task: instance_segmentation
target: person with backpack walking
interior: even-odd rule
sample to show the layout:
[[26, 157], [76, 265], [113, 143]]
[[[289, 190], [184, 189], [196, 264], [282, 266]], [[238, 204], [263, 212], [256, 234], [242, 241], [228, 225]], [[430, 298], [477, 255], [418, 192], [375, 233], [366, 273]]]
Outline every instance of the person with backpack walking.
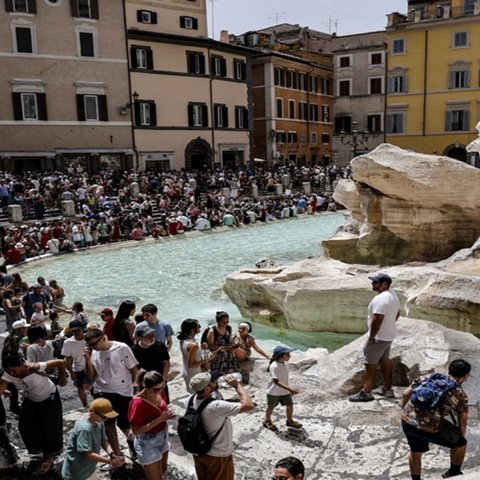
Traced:
[[236, 378], [230, 375], [224, 377], [227, 384], [236, 390], [239, 397], [239, 402], [233, 402], [213, 399], [212, 394], [218, 387], [215, 377], [207, 371], [194, 375], [190, 381], [190, 388], [197, 393], [189, 398], [187, 409], [185, 416], [179, 419], [178, 432], [185, 450], [194, 454], [195, 468], [198, 480], [235, 480], [233, 454], [234, 448], [233, 441], [233, 428], [230, 417], [252, 410], [255, 406], [250, 396]]
[[348, 398], [352, 402], [366, 402], [374, 400], [372, 390], [375, 381], [377, 365], [380, 363], [383, 376], [384, 385], [376, 389], [373, 393], [390, 398], [394, 398], [394, 393], [392, 389], [392, 376], [393, 366], [390, 356], [391, 344], [398, 334], [396, 322], [400, 314], [400, 302], [395, 292], [390, 289], [392, 281], [391, 276], [382, 273], [368, 277], [372, 283], [372, 290], [378, 293], [371, 301], [368, 307], [368, 338], [364, 346], [366, 377], [362, 390]]
[[[404, 391], [402, 401], [403, 410], [402, 419], [402, 427], [410, 447], [409, 463], [412, 480], [421, 480], [421, 463], [422, 455], [429, 450], [429, 442], [450, 448], [451, 467], [441, 477], [446, 478], [462, 475], [461, 468], [465, 455], [467, 442], [465, 438], [468, 416], [468, 398], [461, 385], [468, 379], [471, 369], [470, 363], [462, 359], [456, 359], [449, 364], [448, 375], [434, 373], [417, 379]], [[449, 414], [452, 422], [445, 419]]]

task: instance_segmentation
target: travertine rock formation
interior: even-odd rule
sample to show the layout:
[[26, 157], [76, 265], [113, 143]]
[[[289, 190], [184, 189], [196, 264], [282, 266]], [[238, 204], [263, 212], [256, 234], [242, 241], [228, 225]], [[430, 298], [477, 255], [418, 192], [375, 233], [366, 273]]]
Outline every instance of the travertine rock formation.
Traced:
[[349, 263], [359, 263], [389, 265], [401, 264], [407, 261], [437, 261], [445, 258], [462, 248], [469, 247], [480, 235], [480, 170], [459, 161], [444, 157], [413, 153], [388, 144], [382, 144], [373, 151], [352, 160], [352, 179], [339, 182], [334, 194], [335, 200], [350, 210], [353, 218], [358, 224], [356, 232], [341, 232], [323, 243], [329, 257]]

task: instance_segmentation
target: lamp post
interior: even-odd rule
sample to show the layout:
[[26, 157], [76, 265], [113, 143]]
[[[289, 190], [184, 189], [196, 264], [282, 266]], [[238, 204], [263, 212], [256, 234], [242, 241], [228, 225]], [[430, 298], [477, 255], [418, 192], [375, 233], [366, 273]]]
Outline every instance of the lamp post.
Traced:
[[343, 129], [340, 133], [340, 140], [343, 145], [351, 145], [352, 159], [356, 157], [358, 153], [358, 147], [362, 146], [367, 150], [367, 142], [370, 135], [368, 131], [358, 131], [358, 122], [354, 121], [352, 123], [352, 131], [348, 134]]

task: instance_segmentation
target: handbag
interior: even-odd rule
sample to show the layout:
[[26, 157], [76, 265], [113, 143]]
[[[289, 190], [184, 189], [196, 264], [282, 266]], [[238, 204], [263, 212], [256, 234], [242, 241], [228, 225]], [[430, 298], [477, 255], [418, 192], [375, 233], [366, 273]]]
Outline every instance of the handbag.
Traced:
[[461, 431], [457, 425], [454, 417], [450, 411], [451, 417], [454, 423], [452, 423], [443, 418], [440, 422], [438, 432], [439, 436], [444, 440], [450, 444], [457, 444], [463, 439], [463, 435]]

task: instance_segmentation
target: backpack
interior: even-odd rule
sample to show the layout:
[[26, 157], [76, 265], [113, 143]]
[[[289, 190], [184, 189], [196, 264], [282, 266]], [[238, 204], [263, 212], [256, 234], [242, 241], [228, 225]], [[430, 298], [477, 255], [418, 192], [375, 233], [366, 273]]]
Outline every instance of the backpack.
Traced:
[[438, 373], [434, 373], [427, 377], [418, 385], [412, 391], [410, 398], [411, 403], [418, 409], [422, 411], [435, 409], [441, 405], [446, 394], [448, 392], [458, 386], [457, 382], [444, 374]]
[[201, 414], [208, 404], [215, 400], [212, 398], [205, 399], [200, 405], [198, 409], [193, 408], [193, 401], [196, 395], [192, 395], [189, 400], [185, 415], [179, 418], [177, 431], [183, 447], [186, 451], [195, 455], [205, 455], [211, 448], [213, 443], [223, 428], [225, 421], [212, 438], [209, 438], [204, 428], [203, 423], [201, 418]]

